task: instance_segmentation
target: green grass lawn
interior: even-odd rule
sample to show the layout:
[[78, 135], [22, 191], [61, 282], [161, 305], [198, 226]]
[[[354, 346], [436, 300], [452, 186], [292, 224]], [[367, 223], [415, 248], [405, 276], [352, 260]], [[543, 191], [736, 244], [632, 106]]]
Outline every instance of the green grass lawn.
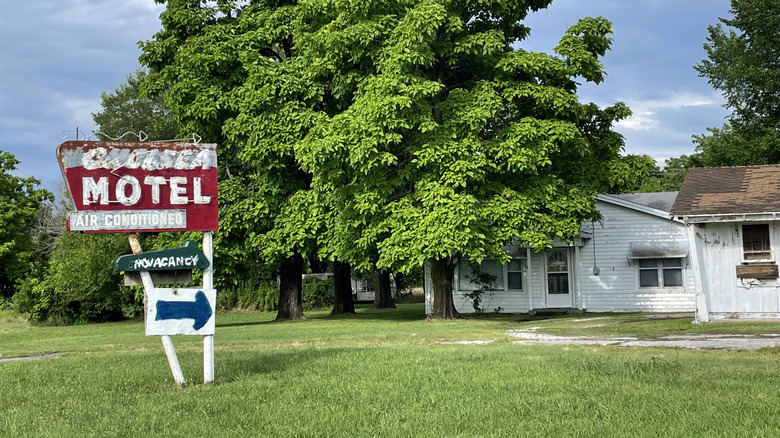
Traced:
[[[468, 436], [780, 436], [780, 350], [774, 349], [735, 352], [601, 346], [526, 346], [514, 344], [505, 331], [534, 325], [562, 333], [652, 336], [671, 333], [730, 332], [762, 333], [780, 332], [780, 325], [722, 324], [694, 325], [682, 320], [641, 321], [637, 314], [587, 321], [591, 315], [530, 321], [525, 315], [492, 315], [452, 321], [426, 322], [420, 303], [379, 311], [360, 308], [357, 315], [332, 318], [325, 312], [307, 312], [308, 320], [273, 324], [274, 313], [236, 313], [218, 314], [216, 334], [216, 384], [202, 385], [202, 346], [201, 337], [173, 337], [189, 387], [179, 390], [174, 384], [158, 337], [144, 337], [142, 321], [62, 327], [36, 327], [16, 318], [0, 315], [0, 358], [59, 352], [62, 357], [38, 361], [0, 363], [0, 436], [171, 436], [194, 437], [227, 436], [349, 437], [354, 436]], [[493, 340], [485, 345], [450, 343], [465, 340]]]

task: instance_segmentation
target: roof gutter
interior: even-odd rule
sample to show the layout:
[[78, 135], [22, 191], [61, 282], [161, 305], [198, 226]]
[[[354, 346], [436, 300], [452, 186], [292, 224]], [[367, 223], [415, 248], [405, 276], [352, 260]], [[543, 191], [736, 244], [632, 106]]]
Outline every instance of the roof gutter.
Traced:
[[693, 215], [686, 215], [678, 216], [686, 223], [694, 224], [699, 223], [719, 223], [742, 222], [759, 222], [780, 220], [780, 212], [764, 212], [762, 213], [750, 213], [728, 214], [715, 214]]

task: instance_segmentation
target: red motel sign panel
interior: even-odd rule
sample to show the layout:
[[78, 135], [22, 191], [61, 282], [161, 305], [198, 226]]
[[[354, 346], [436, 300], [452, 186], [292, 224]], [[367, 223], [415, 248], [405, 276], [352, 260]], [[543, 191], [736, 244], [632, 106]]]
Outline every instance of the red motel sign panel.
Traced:
[[69, 214], [67, 228], [73, 231], [98, 232], [189, 231], [212, 231], [218, 228], [217, 179], [217, 157], [215, 144], [152, 142], [123, 142], [67, 141], [57, 147], [57, 156], [76, 210]]

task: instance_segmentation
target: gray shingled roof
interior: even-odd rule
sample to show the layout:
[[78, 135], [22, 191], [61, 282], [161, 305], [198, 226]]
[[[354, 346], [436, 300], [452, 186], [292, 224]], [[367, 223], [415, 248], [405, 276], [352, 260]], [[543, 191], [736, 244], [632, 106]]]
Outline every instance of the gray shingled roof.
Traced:
[[610, 195], [627, 201], [668, 212], [672, 206], [678, 193], [679, 192], [665, 192], [643, 193], [622, 194]]
[[767, 213], [780, 212], [780, 165], [763, 165], [759, 166], [695, 168], [689, 170], [670, 212], [677, 216]]

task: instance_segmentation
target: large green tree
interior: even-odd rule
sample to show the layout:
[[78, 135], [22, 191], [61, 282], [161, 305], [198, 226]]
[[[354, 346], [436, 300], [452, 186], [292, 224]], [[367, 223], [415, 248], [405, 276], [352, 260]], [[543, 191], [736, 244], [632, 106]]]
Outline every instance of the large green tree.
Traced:
[[148, 97], [142, 94], [142, 87], [147, 78], [147, 73], [139, 68], [135, 73], [127, 76], [126, 82], [122, 84], [112, 93], [105, 92], [101, 93], [101, 109], [91, 115], [98, 127], [99, 136], [103, 141], [112, 138], [116, 139], [128, 132], [138, 134], [143, 131], [150, 140], [168, 140], [175, 139], [179, 133], [179, 127], [170, 111], [164, 103], [164, 92], [154, 97]]
[[303, 318], [301, 300], [301, 276], [305, 258], [317, 251], [318, 205], [308, 191], [311, 177], [298, 167], [292, 146], [306, 131], [305, 107], [317, 104], [316, 89], [310, 89], [308, 80], [300, 75], [301, 61], [294, 53], [297, 12], [299, 7], [296, 1], [253, 1], [248, 4], [232, 1], [169, 0], [161, 17], [163, 28], [152, 40], [144, 43], [141, 61], [151, 70], [147, 90], [152, 95], [165, 94], [167, 104], [187, 132], [197, 132], [206, 141], [220, 143], [219, 158], [222, 171], [220, 186], [220, 229], [214, 243], [237, 258], [243, 253], [277, 266], [281, 282], [277, 320]]
[[349, 263], [361, 272], [376, 269], [405, 272], [431, 259], [435, 284], [435, 315], [454, 317], [451, 280], [454, 267], [463, 255], [479, 260], [486, 255], [507, 259], [503, 246], [514, 241], [541, 250], [550, 246], [552, 238], [573, 239], [583, 219], [595, 216], [592, 195], [621, 182], [619, 156], [623, 138], [611, 130], [612, 124], [629, 113], [621, 103], [605, 110], [577, 101], [577, 80], [601, 82], [605, 74], [599, 58], [609, 49], [611, 26], [604, 18], [585, 18], [566, 32], [553, 55], [529, 52], [519, 47], [531, 30], [521, 23], [527, 14], [547, 6], [551, 0], [492, 2], [455, 0], [361, 1], [335, 0], [234, 2], [230, 1], [169, 0], [162, 16], [163, 30], [143, 46], [142, 62], [150, 68], [150, 92], [167, 92], [166, 101], [186, 129], [192, 129], [222, 144], [220, 160], [230, 170], [221, 188], [221, 199], [228, 199], [220, 231], [279, 263], [283, 283], [279, 316], [296, 317], [295, 313], [282, 313], [283, 302], [296, 309], [294, 286], [285, 287], [286, 272], [299, 272], [302, 258], [313, 252]]
[[708, 134], [693, 137], [703, 165], [742, 165], [780, 163], [780, 49], [780, 0], [731, 0], [730, 18], [720, 18], [720, 23], [708, 27], [709, 35], [704, 46], [708, 58], [693, 67], [715, 88], [721, 91], [726, 99], [726, 105], [732, 112], [727, 123], [721, 128], [710, 128]]
[[44, 189], [36, 188], [41, 182], [33, 178], [22, 178], [12, 174], [19, 162], [13, 154], [0, 150], [0, 299], [9, 298], [15, 293], [18, 282], [31, 274], [35, 257], [35, 250], [33, 230], [42, 208], [53, 200], [51, 193]]
[[434, 291], [434, 318], [456, 317], [452, 296], [452, 274], [463, 255], [478, 261], [487, 255], [506, 261], [505, 244], [528, 245], [538, 251], [550, 247], [553, 238], [569, 240], [577, 236], [582, 220], [595, 215], [592, 195], [620, 182], [622, 137], [611, 130], [612, 124], [630, 113], [622, 104], [604, 110], [577, 101], [577, 79], [600, 83], [605, 75], [599, 59], [610, 46], [611, 23], [602, 18], [584, 19], [567, 31], [556, 48], [558, 56], [525, 51], [520, 47], [530, 30], [521, 23], [528, 13], [548, 5], [550, 1], [476, 2], [463, 1], [365, 2], [354, 11], [348, 2], [312, 2], [308, 36], [302, 44], [307, 61], [304, 75], [327, 78], [319, 94], [349, 97], [348, 106], [317, 113], [315, 123], [295, 148], [300, 162], [313, 176], [313, 189], [334, 199], [339, 213], [326, 230], [328, 248], [360, 269], [383, 268], [404, 273], [430, 259]]
[[657, 168], [641, 181], [640, 184], [635, 191], [642, 192], [655, 192], [678, 191], [681, 186], [689, 168], [694, 167], [701, 167], [699, 155], [694, 154], [692, 155], [682, 155], [679, 157], [673, 157], [665, 160], [665, 166], [661, 169]]

